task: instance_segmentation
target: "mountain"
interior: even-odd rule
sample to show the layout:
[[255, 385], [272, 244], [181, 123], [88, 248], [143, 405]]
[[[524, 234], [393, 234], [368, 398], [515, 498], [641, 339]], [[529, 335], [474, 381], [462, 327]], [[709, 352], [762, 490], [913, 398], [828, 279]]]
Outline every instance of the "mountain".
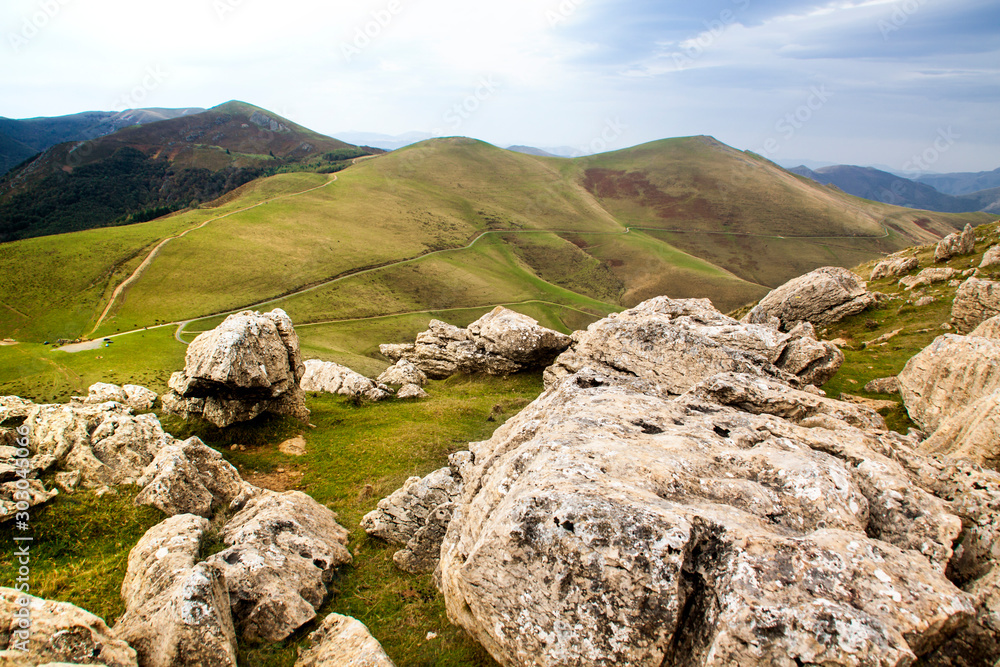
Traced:
[[337, 132], [337, 136], [346, 141], [361, 146], [370, 146], [389, 151], [398, 149], [433, 138], [432, 134], [424, 132], [410, 132], [399, 135], [390, 135], [377, 133], [353, 131]]
[[513, 145], [515, 146], [508, 146], [506, 150], [542, 157], [556, 157], [558, 156], [538, 148], [527, 146]]
[[[521, 154], [465, 138], [434, 139], [356, 163], [335, 175], [287, 173], [253, 181], [213, 203], [145, 223], [22, 240], [0, 245], [0, 301], [8, 316], [0, 320], [0, 336], [37, 341], [102, 335], [212, 316], [236, 309], [282, 307], [303, 327], [305, 347], [362, 370], [375, 364], [373, 340], [399, 343], [419, 332], [430, 313], [465, 325], [497, 304], [519, 304], [559, 329], [582, 328], [597, 318], [655, 295], [710, 298], [724, 311], [752, 301], [794, 276], [823, 265], [852, 266], [912, 244], [931, 242], [967, 224], [991, 221], [987, 214], [949, 214], [910, 210], [859, 199], [792, 174], [761, 157], [735, 150], [707, 136], [658, 141], [618, 152], [570, 160]], [[192, 332], [208, 326], [208, 321], [191, 325]]]
[[904, 178], [891, 173], [872, 168], [844, 165], [835, 165], [812, 170], [804, 166], [791, 169], [790, 171], [827, 185], [832, 185], [849, 194], [867, 199], [904, 207], [945, 212], [967, 212], [987, 209], [988, 204], [984, 204], [978, 196], [966, 196], [958, 197], [940, 192], [929, 185]]
[[944, 193], [954, 195], [966, 195], [1000, 187], [1000, 168], [992, 171], [937, 174], [925, 174], [913, 180], [928, 185]]
[[255, 106], [233, 101], [199, 113], [128, 127], [90, 141], [58, 143], [10, 172], [0, 180], [0, 241], [140, 221], [216, 198], [251, 180], [283, 170], [314, 170], [333, 171], [346, 165], [348, 160], [377, 151], [360, 148], [317, 133]]
[[0, 118], [0, 176], [27, 159], [59, 143], [92, 139], [107, 135], [129, 126], [150, 123], [202, 112], [201, 108], [166, 109], [162, 108], [134, 109], [119, 112], [87, 112], [64, 116], [23, 119]]

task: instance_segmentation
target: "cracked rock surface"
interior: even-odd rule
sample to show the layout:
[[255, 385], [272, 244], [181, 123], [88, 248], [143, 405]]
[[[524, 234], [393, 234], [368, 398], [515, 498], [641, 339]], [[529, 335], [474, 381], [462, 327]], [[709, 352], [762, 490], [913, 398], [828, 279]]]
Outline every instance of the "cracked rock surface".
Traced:
[[875, 295], [867, 292], [865, 282], [848, 270], [838, 267], [823, 267], [792, 280], [772, 291], [753, 308], [744, 320], [749, 323], [765, 324], [773, 317], [778, 319], [782, 330], [788, 331], [800, 322], [806, 321], [818, 326], [834, 323], [845, 317], [861, 312], [876, 301]]

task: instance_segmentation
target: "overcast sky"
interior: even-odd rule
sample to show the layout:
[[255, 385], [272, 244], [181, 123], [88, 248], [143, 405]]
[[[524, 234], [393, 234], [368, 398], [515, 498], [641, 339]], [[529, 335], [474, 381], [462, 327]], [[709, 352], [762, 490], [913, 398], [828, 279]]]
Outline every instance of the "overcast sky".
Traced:
[[259, 105], [325, 134], [351, 130], [396, 134], [412, 131], [477, 137], [499, 145], [572, 146], [586, 151], [621, 148], [660, 138], [704, 134], [780, 161], [797, 158], [854, 164], [881, 164], [897, 170], [976, 171], [1000, 167], [1000, 3], [995, 0], [845, 0], [833, 2], [778, 0], [709, 0], [691, 3], [665, 0], [282, 0], [3, 0], [0, 6], [0, 115], [16, 118], [149, 106], [210, 107], [234, 98]]

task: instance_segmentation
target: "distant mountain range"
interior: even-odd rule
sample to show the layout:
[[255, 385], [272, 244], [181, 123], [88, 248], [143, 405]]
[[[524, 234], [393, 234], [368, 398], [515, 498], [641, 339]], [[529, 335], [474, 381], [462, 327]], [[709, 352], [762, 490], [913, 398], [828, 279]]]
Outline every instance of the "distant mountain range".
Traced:
[[[33, 139], [38, 147], [76, 132], [77, 140], [57, 143], [25, 161], [0, 179], [0, 241], [148, 220], [188, 206], [216, 198], [252, 180], [283, 171], [317, 171], [328, 173], [343, 168], [351, 159], [381, 151], [362, 148], [322, 135], [260, 108], [234, 100], [206, 111], [172, 110], [157, 115], [174, 117], [125, 127], [108, 135], [99, 133], [113, 124], [157, 117], [154, 112], [112, 117], [84, 114], [85, 118], [38, 124]], [[88, 133], [100, 135], [90, 140], [78, 139]]]
[[944, 193], [933, 187], [931, 183], [949, 184], [951, 188], [968, 189], [973, 183], [992, 184], [994, 175], [1000, 182], [1000, 171], [975, 174], [953, 174], [925, 176], [912, 180], [875, 168], [844, 165], [836, 165], [812, 169], [801, 165], [789, 171], [823, 184], [833, 186], [848, 194], [893, 205], [932, 211], [957, 213], [976, 211], [1000, 213], [1000, 187], [994, 186], [990, 188], [960, 195]]
[[44, 117], [18, 120], [0, 117], [0, 176], [24, 161], [59, 143], [94, 139], [134, 125], [150, 123], [204, 112], [203, 108], [186, 108], [176, 109], [149, 108], [128, 110], [120, 112], [94, 111], [56, 117]]

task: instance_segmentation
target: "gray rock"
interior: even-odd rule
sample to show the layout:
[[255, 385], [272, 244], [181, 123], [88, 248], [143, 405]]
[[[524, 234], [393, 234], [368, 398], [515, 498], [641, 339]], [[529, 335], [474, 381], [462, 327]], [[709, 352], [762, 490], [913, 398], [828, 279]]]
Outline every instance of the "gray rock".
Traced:
[[20, 502], [27, 502], [29, 508], [44, 504], [59, 494], [57, 489], [46, 490], [42, 482], [36, 479], [26, 479], [0, 483], [0, 524], [14, 520], [18, 511], [17, 506]]
[[499, 306], [464, 329], [436, 320], [430, 321], [428, 330], [417, 335], [415, 345], [380, 345], [380, 352], [394, 363], [402, 359], [408, 360], [430, 379], [443, 379], [457, 373], [507, 375], [528, 369], [544, 367], [571, 343], [570, 337], [543, 327], [531, 318]]
[[450, 502], [439, 506], [432, 511], [424, 525], [414, 533], [404, 548], [394, 553], [393, 558], [394, 564], [402, 570], [412, 574], [420, 574], [434, 571], [440, 559], [441, 546], [456, 505]]
[[417, 384], [407, 384], [400, 387], [400, 388], [396, 395], [398, 399], [417, 399], [428, 398], [430, 395]]
[[958, 333], [965, 333], [971, 331], [984, 321], [1000, 314], [1000, 282], [983, 280], [973, 277], [961, 284], [954, 299], [952, 311], [952, 323]]
[[928, 268], [923, 270], [915, 276], [908, 276], [900, 279], [898, 284], [906, 290], [911, 290], [941, 282], [948, 281], [961, 273], [953, 269], [945, 267], [943, 268]]
[[344, 366], [331, 362], [326, 362], [314, 359], [305, 361], [305, 373], [301, 381], [301, 387], [303, 391], [323, 392], [348, 396], [358, 399], [373, 401], [380, 401], [390, 397], [391, 393], [386, 386], [375, 382]]
[[969, 335], [980, 337], [1000, 340], [1000, 316], [994, 316], [980, 323]]
[[629, 310], [594, 323], [585, 331], [575, 333], [573, 347], [560, 355], [544, 373], [546, 386], [552, 386], [562, 379], [586, 367], [610, 374], [623, 374], [641, 378], [653, 384], [665, 395], [682, 394], [703, 379], [721, 372], [733, 372], [784, 378], [789, 382], [814, 383], [821, 384], [831, 377], [844, 358], [832, 343], [815, 341], [812, 325], [801, 326], [786, 335], [771, 326], [743, 324], [718, 312], [707, 299], [672, 300], [666, 297], [657, 297]]
[[299, 385], [305, 370], [300, 353], [298, 339], [291, 321], [281, 309], [264, 314], [248, 311], [231, 315], [217, 328], [199, 335], [188, 347], [184, 371], [173, 374], [170, 380], [170, 392], [162, 397], [163, 410], [187, 418], [200, 416], [221, 428], [242, 421], [248, 421], [265, 412], [288, 415], [307, 421], [309, 413], [305, 406], [304, 395]]
[[209, 524], [206, 519], [189, 514], [180, 514], [169, 518], [147, 531], [130, 553], [128, 567], [121, 591], [127, 610], [114, 627], [114, 634], [135, 648], [142, 665], [150, 667], [201, 665], [236, 666], [237, 650], [229, 599], [224, 580], [218, 568], [206, 563], [197, 563], [200, 543]]
[[[908, 664], [961, 630], [975, 615], [974, 598], [958, 589], [943, 574], [963, 525], [948, 503], [916, 485], [909, 469], [891, 457], [907, 451], [908, 441], [895, 434], [852, 426], [847, 419], [863, 424], [876, 418], [857, 406], [807, 403], [796, 423], [777, 415], [797, 413], [793, 405], [815, 395], [792, 391], [780, 398], [781, 384], [770, 380], [752, 413], [737, 396], [732, 407], [709, 401], [713, 377], [687, 395], [671, 399], [657, 393], [640, 379], [585, 370], [562, 381], [472, 449], [474, 458], [443, 545], [436, 579], [443, 592], [449, 617], [482, 643], [502, 665], [631, 665], [784, 664]], [[732, 376], [725, 381], [747, 397], [759, 388], [760, 376]]]
[[898, 394], [900, 390], [899, 380], [895, 375], [890, 377], [879, 378], [869, 381], [864, 387], [864, 391], [869, 393], [886, 394]]
[[372, 637], [366, 626], [354, 618], [337, 614], [329, 614], [309, 637], [310, 646], [301, 652], [294, 667], [394, 667], [394, 664], [385, 653], [380, 643]]
[[182, 442], [175, 442], [161, 449], [151, 463], [145, 469], [138, 482], [143, 488], [134, 500], [137, 505], [153, 505], [168, 515], [189, 514], [210, 518], [217, 509], [226, 507], [245, 490], [247, 485], [234, 467], [230, 464], [216, 451], [208, 447], [196, 436]]
[[228, 548], [205, 561], [222, 571], [229, 592], [233, 616], [239, 636], [248, 641], [280, 641], [314, 618], [326, 595], [335, 568], [351, 562], [351, 555], [346, 547], [348, 532], [336, 522], [336, 514], [298, 490], [283, 493], [263, 492], [249, 499], [243, 508], [224, 527], [220, 535]]
[[967, 224], [962, 233], [954, 233], [947, 236], [938, 243], [935, 249], [935, 262], [946, 261], [956, 256], [969, 254], [974, 251], [975, 243], [975, 234], [972, 226]]
[[95, 383], [88, 388], [88, 397], [74, 397], [75, 401], [92, 404], [98, 404], [111, 401], [123, 404], [137, 412], [143, 412], [151, 410], [158, 397], [156, 393], [140, 385], [128, 384], [122, 386], [106, 383]]
[[406, 385], [413, 384], [418, 386], [422, 386], [427, 383], [428, 379], [426, 375], [411, 362], [404, 358], [400, 358], [395, 364], [387, 369], [377, 378], [376, 382], [387, 385]]
[[[0, 588], [0, 663], [7, 665], [43, 665], [47, 663], [102, 664], [108, 667], [138, 667], [136, 652], [123, 641], [116, 639], [102, 619], [72, 604], [42, 599], [18, 591], [12, 588]], [[30, 616], [30, 634], [22, 627], [17, 616], [23, 608]], [[22, 640], [28, 649], [27, 653], [20, 650]]]
[[807, 321], [817, 326], [831, 324], [851, 315], [861, 312], [876, 302], [876, 296], [866, 290], [866, 285], [859, 277], [847, 270], [839, 267], [823, 267], [792, 280], [769, 293], [745, 316], [744, 321], [751, 324], [765, 324], [773, 317], [778, 318], [782, 330], [788, 331], [800, 322]]
[[403, 486], [379, 502], [376, 509], [366, 514], [359, 525], [369, 535], [395, 544], [406, 545], [419, 529], [425, 525], [435, 510], [442, 505], [454, 501], [461, 490], [461, 480], [450, 467], [444, 467], [429, 474], [423, 478], [417, 477], [410, 477]]
[[878, 263], [874, 268], [871, 275], [870, 280], [876, 280], [887, 277], [897, 277], [919, 268], [919, 261], [914, 257], [891, 257]]
[[990, 268], [994, 266], [1000, 265], [1000, 245], [994, 245], [987, 249], [979, 266], [980, 269]]
[[32, 401], [16, 396], [0, 396], [0, 423], [12, 418], [26, 417], [35, 405]]

